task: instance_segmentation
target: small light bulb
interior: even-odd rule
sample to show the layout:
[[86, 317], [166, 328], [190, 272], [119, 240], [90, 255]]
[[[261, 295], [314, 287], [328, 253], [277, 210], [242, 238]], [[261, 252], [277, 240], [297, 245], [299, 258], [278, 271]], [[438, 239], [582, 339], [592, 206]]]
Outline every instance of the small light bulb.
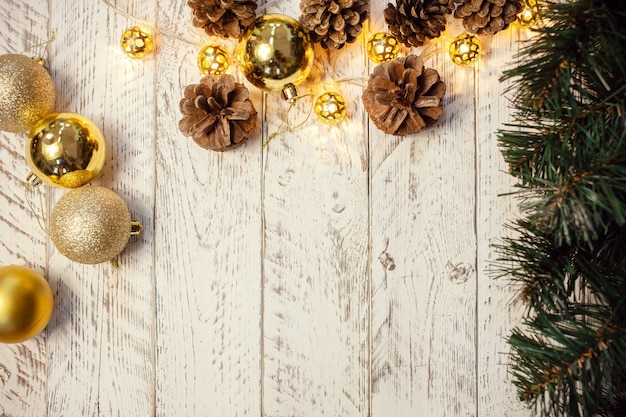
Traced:
[[371, 36], [367, 44], [367, 52], [369, 57], [373, 62], [378, 64], [394, 60], [398, 56], [399, 50], [399, 44], [396, 38], [388, 33], [380, 32]]
[[226, 72], [230, 65], [229, 57], [225, 49], [218, 45], [210, 44], [202, 48], [199, 53], [197, 60], [198, 68], [203, 74], [214, 75], [221, 75]]
[[533, 25], [538, 22], [539, 16], [539, 12], [536, 0], [526, 0], [524, 3], [524, 8], [517, 16], [518, 21], [520, 25], [524, 27], [528, 27]]
[[347, 115], [346, 107], [344, 99], [338, 93], [332, 92], [324, 92], [316, 101], [314, 107], [317, 118], [324, 124], [332, 125], [340, 123]]
[[120, 46], [125, 55], [135, 59], [141, 59], [148, 55], [155, 49], [155, 45], [153, 35], [147, 29], [137, 26], [133, 26], [124, 31], [120, 40]]
[[478, 61], [481, 50], [481, 46], [479, 41], [473, 34], [466, 33], [456, 37], [449, 45], [449, 54], [452, 60], [459, 65], [470, 66]]

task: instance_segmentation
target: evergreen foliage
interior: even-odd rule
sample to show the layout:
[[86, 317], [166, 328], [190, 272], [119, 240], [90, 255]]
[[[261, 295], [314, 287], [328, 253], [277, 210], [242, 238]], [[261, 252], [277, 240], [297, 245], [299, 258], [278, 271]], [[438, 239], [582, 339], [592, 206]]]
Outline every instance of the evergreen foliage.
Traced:
[[626, 0], [554, 0], [542, 3], [541, 16], [545, 25], [520, 50], [517, 67], [505, 72], [503, 79], [512, 81], [514, 121], [499, 132], [499, 146], [520, 188], [522, 217], [511, 224], [513, 235], [497, 247], [500, 253], [499, 274], [511, 278], [520, 285], [521, 299], [529, 306], [523, 324], [508, 338], [513, 350], [513, 377], [521, 399], [533, 405], [538, 416], [626, 416]]

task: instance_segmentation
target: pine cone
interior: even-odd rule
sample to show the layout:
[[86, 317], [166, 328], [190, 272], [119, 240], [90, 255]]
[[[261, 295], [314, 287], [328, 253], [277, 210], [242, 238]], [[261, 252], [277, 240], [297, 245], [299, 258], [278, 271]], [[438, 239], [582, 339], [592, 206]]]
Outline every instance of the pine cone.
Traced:
[[414, 47], [423, 45], [426, 39], [431, 39], [439, 37], [441, 32], [445, 30], [446, 20], [446, 15], [451, 13], [453, 9], [453, 3], [449, 0], [397, 0], [396, 6], [389, 3], [384, 12], [385, 21], [389, 27], [389, 31], [401, 42], [409, 46]]
[[347, 43], [353, 43], [361, 32], [364, 20], [368, 17], [370, 8], [369, 4], [369, 0], [302, 0], [300, 4], [300, 9], [302, 13], [300, 20], [304, 27], [309, 31], [311, 38], [314, 43], [320, 43], [324, 49], [340, 49]]
[[475, 33], [494, 34], [501, 30], [505, 29], [517, 18], [517, 14], [521, 12], [523, 8], [522, 0], [457, 0], [459, 4], [455, 10], [454, 17], [463, 19], [463, 26], [470, 32]]
[[381, 64], [375, 68], [362, 97], [365, 108], [376, 127], [386, 133], [401, 136], [418, 132], [424, 127], [428, 127], [435, 124], [443, 111], [441, 101], [446, 89], [445, 83], [441, 81], [438, 72], [431, 68], [425, 68], [421, 57], [414, 55], [409, 55], [390, 62]]
[[191, 136], [195, 142], [203, 148], [223, 152], [245, 143], [255, 128], [257, 120], [257, 113], [249, 97], [249, 91], [244, 85], [236, 82], [233, 76], [225, 74], [220, 76], [204, 76], [200, 79], [200, 83], [187, 86], [184, 92], [184, 97], [180, 102], [180, 109], [183, 116], [179, 123], [179, 129], [186, 136]]
[[244, 30], [255, 20], [256, 16], [255, 12], [257, 7], [256, 0], [188, 0], [188, 5], [193, 9], [193, 26], [201, 28], [210, 36], [218, 36], [222, 38], [233, 38], [237, 39]]

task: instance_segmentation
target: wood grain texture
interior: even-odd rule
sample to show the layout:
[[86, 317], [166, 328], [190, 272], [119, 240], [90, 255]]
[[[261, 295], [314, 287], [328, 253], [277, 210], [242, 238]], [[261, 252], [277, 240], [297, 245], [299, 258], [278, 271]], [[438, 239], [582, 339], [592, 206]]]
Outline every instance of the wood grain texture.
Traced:
[[[495, 255], [490, 245], [504, 233], [503, 223], [515, 213], [514, 199], [497, 195], [510, 191], [512, 183], [497, 147], [495, 132], [510, 117], [498, 78], [526, 33], [515, 28], [481, 40], [488, 54], [475, 69], [455, 66], [447, 56], [447, 42], [464, 30], [453, 18], [425, 65], [437, 69], [448, 86], [440, 124], [404, 139], [383, 134], [370, 123], [361, 101], [362, 89], [375, 65], [367, 60], [364, 46], [369, 34], [387, 29], [382, 16], [387, 0], [373, 0], [371, 17], [358, 41], [333, 54], [316, 47], [316, 61], [310, 80], [298, 88], [306, 97], [288, 114], [290, 126], [306, 119], [311, 101], [324, 91], [339, 91], [347, 101], [349, 118], [335, 128], [321, 125], [312, 114], [300, 128], [279, 135], [265, 148], [261, 143], [276, 130], [289, 105], [277, 94], [263, 92], [247, 84], [232, 61], [231, 74], [248, 86], [260, 118], [255, 137], [238, 149], [224, 153], [205, 151], [178, 131], [179, 103], [186, 85], [199, 82], [196, 57], [200, 47], [211, 40], [234, 52], [236, 41], [211, 38], [191, 26], [191, 10], [184, 0], [112, 0], [113, 6], [137, 18], [130, 18], [99, 1], [62, 2], [7, 0], [0, 5], [0, 53], [19, 52], [43, 40], [55, 29], [57, 40], [50, 45], [48, 65], [58, 91], [57, 110], [81, 113], [103, 128], [109, 152], [104, 172], [94, 183], [113, 189], [126, 201], [133, 216], [144, 224], [144, 233], [118, 256], [118, 268], [74, 264], [59, 254], [39, 228], [24, 198], [23, 136], [0, 133], [0, 182], [4, 205], [0, 208], [0, 262], [31, 266], [48, 276], [56, 297], [56, 311], [45, 333], [21, 345], [0, 345], [0, 417], [56, 416], [255, 416], [449, 417], [530, 416], [517, 400], [509, 380], [506, 336], [521, 312], [508, 302], [516, 296], [505, 281], [492, 281], [488, 268]], [[160, 29], [157, 53], [147, 60], [131, 61], [119, 53], [118, 40], [124, 28], [141, 22]], [[270, 1], [267, 11], [299, 16], [298, 2]], [[43, 187], [46, 211], [50, 211], [65, 190]]]
[[[39, 227], [28, 205], [29, 201], [39, 208], [39, 196], [33, 192], [25, 193], [25, 179], [29, 171], [25, 161], [24, 152], [25, 134], [19, 134], [0, 132], [0, 194], [1, 198], [0, 225], [0, 265], [18, 264], [32, 268], [46, 276], [47, 237]], [[47, 406], [46, 388], [48, 383], [46, 376], [49, 369], [47, 360], [48, 348], [47, 344], [48, 332], [44, 332], [35, 338], [20, 344], [4, 345], [0, 343], [0, 416], [15, 417], [38, 415], [46, 412]], [[0, 54], [21, 52], [49, 38], [48, 21], [48, 1], [2, 2], [0, 6]], [[30, 56], [35, 56], [43, 51], [37, 47]]]

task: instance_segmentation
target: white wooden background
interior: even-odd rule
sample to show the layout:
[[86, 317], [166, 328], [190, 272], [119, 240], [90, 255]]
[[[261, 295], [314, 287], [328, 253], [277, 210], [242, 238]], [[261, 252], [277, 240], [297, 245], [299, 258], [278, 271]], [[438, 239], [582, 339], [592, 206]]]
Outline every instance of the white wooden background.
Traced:
[[[17, 53], [56, 34], [46, 60], [57, 90], [56, 110], [78, 112], [98, 123], [107, 138], [108, 156], [103, 175], [93, 182], [116, 190], [145, 228], [144, 235], [118, 258], [119, 267], [76, 265], [60, 255], [39, 227], [24, 198], [24, 181], [28, 171], [23, 154], [26, 135], [0, 134], [0, 265], [23, 264], [44, 273], [54, 290], [56, 310], [46, 332], [22, 344], [0, 345], [0, 417], [45, 416], [187, 416], [348, 417], [529, 416], [509, 381], [506, 337], [522, 313], [509, 284], [490, 278], [491, 244], [505, 233], [503, 223], [515, 213], [515, 200], [497, 195], [510, 191], [512, 183], [498, 150], [495, 133], [511, 114], [498, 79], [528, 33], [517, 26], [492, 37], [480, 37], [486, 53], [476, 68], [454, 66], [443, 49], [427, 60], [427, 66], [437, 68], [448, 87], [440, 125], [403, 139], [383, 134], [370, 123], [361, 103], [360, 77], [367, 77], [375, 67], [364, 54], [365, 37], [332, 55], [318, 48], [314, 80], [299, 90], [317, 95], [339, 78], [358, 78], [336, 86], [347, 100], [350, 118], [337, 128], [327, 128], [312, 117], [302, 128], [280, 136], [264, 149], [261, 142], [276, 129], [287, 106], [278, 94], [265, 94], [250, 87], [260, 120], [257, 136], [244, 147], [222, 154], [205, 151], [178, 132], [178, 104], [185, 86], [199, 80], [195, 57], [205, 38], [191, 26], [191, 12], [185, 0], [118, 0], [116, 6], [139, 19], [127, 18], [102, 1], [1, 0], [0, 5], [0, 53]], [[124, 28], [143, 21], [194, 41], [195, 45], [165, 34], [158, 38], [158, 52], [149, 59], [135, 62], [122, 56], [117, 44]], [[386, 30], [382, 14], [386, 0], [374, 0], [365, 34]], [[298, 0], [284, 0], [267, 9], [299, 17]], [[42, 187], [48, 212], [65, 190]], [[461, 25], [450, 17], [447, 40], [463, 32]], [[290, 117], [295, 123], [307, 115], [302, 105]], [[235, 42], [216, 40], [233, 52]], [[243, 82], [234, 64], [231, 72]]]

